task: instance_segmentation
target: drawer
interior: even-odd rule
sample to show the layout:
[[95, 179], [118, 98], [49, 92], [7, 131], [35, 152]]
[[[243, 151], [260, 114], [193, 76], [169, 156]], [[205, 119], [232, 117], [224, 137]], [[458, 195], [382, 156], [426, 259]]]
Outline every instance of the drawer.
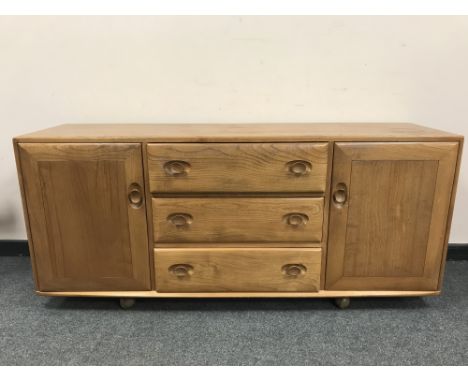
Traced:
[[323, 208], [323, 197], [317, 198], [152, 198], [154, 241], [164, 243], [245, 243], [286, 242], [319, 243], [322, 238]]
[[282, 292], [303, 291], [314, 292], [319, 290], [321, 263], [321, 248], [273, 249], [258, 248], [238, 249], [192, 249], [155, 249], [155, 266], [156, 288], [158, 292], [228, 292], [232, 291], [253, 292]]
[[154, 193], [224, 192], [325, 192], [328, 156], [328, 143], [262, 143], [256, 144], [242, 143], [238, 144], [230, 143], [220, 144], [147, 144], [150, 191]]

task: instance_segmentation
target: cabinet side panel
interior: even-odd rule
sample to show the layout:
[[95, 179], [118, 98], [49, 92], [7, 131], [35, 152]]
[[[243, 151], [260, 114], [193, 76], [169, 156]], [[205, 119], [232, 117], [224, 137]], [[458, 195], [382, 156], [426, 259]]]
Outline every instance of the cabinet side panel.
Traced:
[[39, 280], [37, 275], [36, 264], [35, 260], [34, 247], [32, 243], [32, 236], [30, 226], [30, 222], [28, 210], [28, 206], [26, 196], [24, 183], [23, 172], [21, 161], [20, 148], [19, 143], [15, 140], [13, 140], [15, 158], [21, 196], [22, 201], [23, 213], [26, 229], [28, 241], [29, 254], [30, 254], [32, 269], [33, 276], [36, 288], [36, 290], [41, 290]]
[[456, 163], [455, 174], [452, 187], [450, 205], [447, 219], [447, 223], [445, 237], [445, 244], [443, 252], [443, 256], [441, 262], [441, 268], [439, 276], [438, 289], [441, 290], [442, 286], [445, 269], [448, 247], [450, 233], [454, 208], [458, 182], [461, 164], [462, 155], [463, 151], [464, 139], [460, 137], [460, 141], [458, 147]]

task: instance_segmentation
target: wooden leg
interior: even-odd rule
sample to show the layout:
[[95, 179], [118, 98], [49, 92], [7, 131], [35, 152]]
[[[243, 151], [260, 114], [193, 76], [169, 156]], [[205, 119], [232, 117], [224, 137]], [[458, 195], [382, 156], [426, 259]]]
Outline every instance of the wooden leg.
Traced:
[[335, 298], [335, 300], [334, 301], [336, 306], [341, 309], [347, 309], [350, 305], [350, 298]]
[[135, 302], [135, 299], [133, 298], [120, 298], [119, 304], [120, 302], [120, 307], [123, 309], [129, 309], [134, 306]]

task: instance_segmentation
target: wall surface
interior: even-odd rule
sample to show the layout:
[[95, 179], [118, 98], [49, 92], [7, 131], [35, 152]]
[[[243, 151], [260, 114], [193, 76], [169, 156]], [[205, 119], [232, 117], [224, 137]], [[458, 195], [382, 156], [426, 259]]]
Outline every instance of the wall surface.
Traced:
[[[468, 135], [468, 17], [205, 17], [21, 17], [0, 17], [0, 186], [2, 197], [0, 208], [0, 239], [26, 239], [11, 139], [15, 135], [67, 122], [234, 122], [407, 121]], [[450, 242], [468, 242], [467, 216], [468, 206], [468, 153], [465, 149]]]

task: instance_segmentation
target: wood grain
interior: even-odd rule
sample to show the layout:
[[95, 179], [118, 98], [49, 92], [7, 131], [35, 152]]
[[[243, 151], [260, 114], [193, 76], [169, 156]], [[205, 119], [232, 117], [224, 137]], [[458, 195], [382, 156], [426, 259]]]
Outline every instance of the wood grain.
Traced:
[[[440, 293], [463, 140], [461, 136], [412, 124], [394, 123], [311, 123], [279, 124], [150, 124], [64, 125], [15, 138], [14, 143], [37, 294], [51, 296], [142, 297], [315, 297], [432, 296]], [[300, 278], [285, 280], [285, 272], [299, 272]], [[128, 193], [134, 189], [133, 207], [129, 204]], [[175, 292], [149, 290], [161, 286]], [[292, 172], [288, 169], [294, 161], [301, 161]], [[189, 274], [188, 280], [179, 278], [185, 271]]]
[[335, 147], [332, 187], [334, 193], [341, 184], [347, 185], [347, 201], [343, 204], [332, 202], [330, 213], [330, 226], [328, 251], [326, 289], [357, 290], [390, 289], [436, 290], [445, 240], [442, 234], [445, 230], [458, 148], [458, 143], [337, 143]]
[[330, 164], [327, 171], [327, 184], [324, 197], [324, 215], [323, 226], [322, 231], [323, 231], [321, 247], [322, 247], [322, 259], [321, 266], [322, 264], [321, 275], [321, 281], [320, 288], [321, 290], [325, 289], [326, 277], [326, 270], [328, 247], [329, 221], [329, 214], [331, 199], [331, 180], [333, 164], [333, 158], [334, 144], [330, 144], [329, 149], [329, 156], [328, 161]]
[[[290, 242], [320, 242], [322, 237], [323, 207], [323, 198], [152, 198], [154, 237], [156, 243], [215, 243]], [[189, 214], [192, 218], [191, 223], [185, 226], [176, 227], [168, 218], [175, 214]], [[291, 226], [288, 222], [286, 217], [291, 213], [307, 214], [308, 220], [305, 225]]]
[[55, 297], [84, 297], [107, 298], [133, 297], [138, 298], [235, 298], [324, 298], [347, 297], [357, 297], [361, 298], [370, 297], [421, 297], [438, 296], [442, 293], [440, 291], [386, 290], [360, 290], [356, 291], [342, 290], [331, 291], [327, 290], [321, 290], [317, 292], [191, 292], [168, 292], [146, 291], [78, 291], [46, 292], [36, 291], [36, 295]]
[[[146, 144], [142, 144], [142, 162], [144, 182], [145, 196], [145, 205], [148, 206], [152, 204], [150, 202], [151, 198], [151, 193], [149, 189], [149, 181], [148, 164], [147, 151], [145, 145]], [[146, 210], [147, 236], [148, 248], [152, 248], [154, 243], [153, 230], [152, 208], [147, 207]], [[151, 289], [155, 291], [154, 259], [154, 250], [149, 250], [150, 275], [151, 283]]]
[[455, 200], [457, 192], [457, 187], [460, 173], [461, 163], [463, 152], [464, 139], [459, 142], [459, 147], [457, 157], [457, 161], [453, 183], [451, 196], [447, 219], [447, 223], [445, 233], [443, 255], [441, 261], [441, 269], [439, 275], [439, 280], [438, 289], [441, 290], [445, 271], [449, 241], [451, 227], [453, 214], [455, 205]]
[[[294, 144], [286, 143], [266, 143], [254, 144], [245, 143], [241, 144], [147, 144], [149, 165], [150, 189], [153, 193], [201, 192], [323, 192], [325, 188], [328, 157], [328, 143], [298, 143]], [[173, 175], [165, 166], [174, 162], [186, 164], [186, 170], [179, 174]], [[311, 164], [310, 171], [305, 168], [305, 164]], [[303, 174], [293, 172], [295, 170], [304, 171]]]
[[15, 159], [16, 165], [22, 204], [24, 218], [28, 241], [28, 247], [31, 260], [32, 270], [33, 277], [36, 290], [40, 289], [36, 264], [35, 257], [34, 248], [32, 244], [32, 236], [29, 216], [28, 209], [25, 192], [24, 180], [23, 173], [21, 165], [21, 159], [19, 151], [19, 144], [14, 141], [13, 142]]
[[178, 142], [283, 142], [346, 141], [440, 141], [462, 139], [462, 136], [409, 123], [278, 123], [272, 124], [267, 124], [70, 124], [62, 125], [20, 136], [15, 139], [20, 142], [38, 141], [43, 142]]
[[24, 180], [24, 188], [31, 228], [31, 235], [39, 287], [41, 291], [80, 290], [139, 290], [150, 289], [149, 265], [144, 198], [143, 205], [133, 209], [127, 199], [127, 191], [132, 183], [143, 185], [141, 150], [140, 144], [19, 144], [19, 152]]
[[[219, 292], [242, 291], [252, 292], [261, 291], [317, 291], [319, 287], [321, 255], [321, 249], [267, 249], [261, 248], [239, 249], [215, 249], [202, 248], [198, 249], [159, 249], [155, 250], [155, 255], [157, 290], [163, 292]], [[185, 265], [192, 268], [189, 274], [174, 274], [170, 269], [175, 265]], [[303, 273], [289, 275], [285, 270], [288, 266], [302, 267]]]
[[[352, 191], [350, 195], [346, 236], [345, 256], [343, 273], [345, 277], [365, 277], [369, 276], [388, 277], [419, 277], [423, 276], [432, 211], [438, 166], [438, 161], [434, 160], [400, 160], [398, 161], [354, 161], [352, 165], [351, 178]], [[375, 236], [375, 240], [369, 240], [369, 235]], [[368, 186], [372, 178], [372, 187]]]

